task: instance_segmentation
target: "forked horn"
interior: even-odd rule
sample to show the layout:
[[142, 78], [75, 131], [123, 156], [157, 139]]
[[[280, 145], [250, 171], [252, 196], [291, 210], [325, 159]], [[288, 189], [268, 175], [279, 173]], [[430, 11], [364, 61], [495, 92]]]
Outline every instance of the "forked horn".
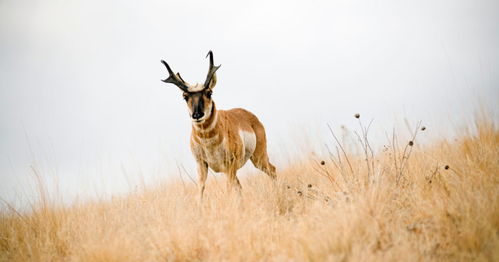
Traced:
[[166, 79], [162, 80], [163, 82], [168, 83], [174, 84], [182, 90], [186, 92], [188, 91], [188, 87], [184, 80], [181, 78], [179, 73], [175, 74], [173, 72], [167, 63], [163, 60], [161, 60], [161, 63], [163, 63], [167, 69], [169, 73], [169, 77]]
[[180, 80], [183, 80], [181, 81], [185, 83], [185, 81], [181, 76], [179, 72], [178, 71], [176, 75], [178, 76], [179, 79], [180, 77]]
[[208, 88], [211, 81], [215, 75], [215, 72], [219, 69], [221, 65], [218, 66], [214, 66], [213, 52], [210, 50], [207, 55], [206, 57], [210, 56], [210, 65], [206, 80], [205, 79], [204, 88]]

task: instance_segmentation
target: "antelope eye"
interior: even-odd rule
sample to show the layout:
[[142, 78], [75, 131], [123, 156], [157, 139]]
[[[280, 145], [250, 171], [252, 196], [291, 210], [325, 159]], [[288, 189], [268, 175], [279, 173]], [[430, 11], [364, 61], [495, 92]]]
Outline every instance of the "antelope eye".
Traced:
[[206, 93], [206, 97], [209, 98], [211, 98], [212, 92], [213, 91], [207, 91]]
[[184, 92], [183, 97], [183, 99], [186, 101], [188, 101], [189, 97], [187, 93], [186, 95]]

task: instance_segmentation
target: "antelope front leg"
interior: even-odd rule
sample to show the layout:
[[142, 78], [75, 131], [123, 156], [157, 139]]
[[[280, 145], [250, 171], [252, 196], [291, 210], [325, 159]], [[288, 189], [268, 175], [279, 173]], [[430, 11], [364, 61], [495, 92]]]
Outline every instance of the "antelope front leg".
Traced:
[[198, 183], [199, 191], [199, 202], [200, 206], [202, 205], [203, 195], [204, 192], [206, 179], [207, 179], [208, 165], [206, 162], [198, 162], [198, 168], [199, 185]]
[[227, 180], [227, 192], [231, 192], [234, 188], [240, 195], [242, 189], [241, 185], [236, 175], [236, 171], [231, 171], [227, 173], [226, 172]]

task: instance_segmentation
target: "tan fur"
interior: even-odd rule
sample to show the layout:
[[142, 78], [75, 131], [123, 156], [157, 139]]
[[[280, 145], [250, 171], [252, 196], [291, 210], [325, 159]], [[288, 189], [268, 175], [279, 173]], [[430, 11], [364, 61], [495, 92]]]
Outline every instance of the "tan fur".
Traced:
[[241, 108], [232, 109], [226, 111], [222, 110], [218, 111], [211, 97], [213, 89], [217, 82], [216, 72], [220, 66], [215, 66], [213, 60], [213, 53], [209, 50], [210, 65], [207, 77], [204, 84], [191, 85], [182, 78], [179, 73], [175, 74], [165, 60], [160, 60], [168, 70], [169, 76], [163, 82], [177, 85], [183, 92], [183, 96], [187, 103], [192, 123], [192, 130], [190, 142], [191, 149], [198, 165], [200, 200], [202, 200], [208, 168], [216, 172], [224, 172], [227, 176], [228, 188], [236, 187], [240, 190], [241, 186], [236, 174], [237, 170], [242, 167], [249, 158], [255, 166], [263, 171], [272, 179], [276, 179], [275, 168], [269, 161], [266, 149], [266, 137], [264, 127], [255, 115]]
[[[216, 172], [222, 172], [227, 175], [229, 188], [235, 186], [239, 189], [241, 186], [236, 175], [237, 170], [243, 166], [248, 158], [252, 161], [255, 166], [263, 171], [272, 178], [275, 179], [275, 168], [269, 161], [266, 149], [266, 139], [264, 127], [255, 115], [246, 110], [239, 108], [228, 110], [217, 110], [214, 102], [211, 115], [201, 124], [193, 122], [191, 137], [191, 150], [198, 164], [198, 168], [200, 187], [200, 197], [202, 197], [206, 178], [207, 166]], [[245, 150], [245, 145], [240, 135], [241, 130], [242, 131], [252, 134], [256, 137], [256, 145], [251, 153]], [[250, 153], [249, 157], [246, 154]]]

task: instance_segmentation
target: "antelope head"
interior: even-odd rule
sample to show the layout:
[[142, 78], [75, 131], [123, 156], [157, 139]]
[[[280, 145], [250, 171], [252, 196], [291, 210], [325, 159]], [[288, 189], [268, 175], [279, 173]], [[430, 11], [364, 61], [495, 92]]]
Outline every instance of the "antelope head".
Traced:
[[180, 88], [183, 93], [183, 97], [188, 106], [190, 116], [193, 122], [202, 123], [209, 118], [213, 110], [212, 91], [217, 81], [216, 72], [220, 66], [214, 66], [213, 54], [210, 50], [206, 56], [209, 57], [210, 63], [208, 73], [204, 84], [198, 84], [192, 85], [183, 80], [179, 73], [174, 74], [169, 65], [163, 60], [161, 61], [168, 71], [169, 75], [167, 79], [161, 80], [164, 82], [173, 84]]

